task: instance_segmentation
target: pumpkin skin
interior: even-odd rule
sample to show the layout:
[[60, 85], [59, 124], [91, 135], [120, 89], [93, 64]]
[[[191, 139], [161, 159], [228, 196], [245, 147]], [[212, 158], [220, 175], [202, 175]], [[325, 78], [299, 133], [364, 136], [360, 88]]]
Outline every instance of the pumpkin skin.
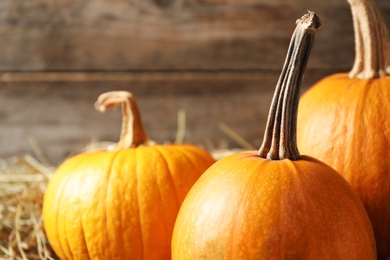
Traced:
[[[61, 164], [52, 177], [45, 191], [43, 207], [44, 228], [49, 241], [56, 254], [62, 259], [122, 259], [170, 259], [171, 253], [171, 238], [176, 217], [181, 204], [188, 191], [203, 172], [215, 161], [207, 151], [188, 144], [157, 145], [152, 143], [136, 122], [137, 130], [130, 133], [138, 133], [135, 138], [129, 137], [128, 133], [123, 135], [120, 144], [129, 143], [135, 143], [127, 140], [141, 140], [146, 144], [133, 145], [127, 148], [122, 147], [111, 150], [102, 150], [82, 153], [72, 157]], [[114, 103], [108, 103], [108, 107], [127, 99], [127, 95], [119, 95], [113, 94]], [[130, 123], [141, 121], [137, 118], [133, 120], [123, 120]]]
[[297, 140], [301, 152], [318, 158], [331, 166], [344, 176], [357, 193], [362, 201], [371, 220], [377, 243], [379, 259], [386, 259], [390, 254], [390, 155], [389, 151], [390, 143], [390, 76], [379, 78], [362, 80], [348, 77], [347, 73], [340, 73], [325, 78], [316, 84], [305, 93], [300, 100], [298, 121]]
[[208, 169], [190, 190], [179, 212], [175, 225], [172, 243], [172, 255], [174, 260], [195, 259], [343, 259], [375, 259], [376, 255], [372, 229], [362, 203], [345, 180], [333, 169], [312, 157], [302, 156], [298, 161], [284, 160], [271, 160], [259, 158], [256, 151], [246, 151], [221, 159]]

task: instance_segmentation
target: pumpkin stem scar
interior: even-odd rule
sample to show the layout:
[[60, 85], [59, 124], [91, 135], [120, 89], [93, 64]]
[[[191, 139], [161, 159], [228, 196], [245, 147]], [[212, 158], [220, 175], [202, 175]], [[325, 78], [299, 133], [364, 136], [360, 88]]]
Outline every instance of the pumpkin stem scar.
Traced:
[[132, 147], [136, 147], [142, 145], [151, 145], [155, 143], [150, 140], [143, 126], [139, 110], [136, 101], [131, 93], [126, 91], [112, 91], [105, 93], [101, 94], [95, 104], [95, 108], [100, 112], [104, 112], [108, 109], [116, 107], [120, 105], [122, 108], [122, 127], [120, 139], [117, 144], [108, 149], [110, 150], [116, 150], [127, 149]]
[[296, 135], [296, 129], [300, 87], [303, 75], [306, 68], [316, 29], [320, 28], [321, 24], [319, 18], [314, 12], [308, 11], [308, 13], [296, 21], [297, 25], [290, 42], [287, 53], [286, 59], [277, 84], [269, 112], [268, 119], [262, 144], [258, 152], [258, 156], [273, 160], [281, 160], [285, 159], [298, 160], [300, 156], [297, 146]]
[[351, 7], [354, 28], [355, 42], [355, 60], [352, 68], [348, 75], [352, 78], [367, 79], [386, 77], [386, 72], [390, 74], [390, 63], [389, 50], [390, 46], [388, 33], [385, 22], [379, 8], [374, 0], [348, 0]]

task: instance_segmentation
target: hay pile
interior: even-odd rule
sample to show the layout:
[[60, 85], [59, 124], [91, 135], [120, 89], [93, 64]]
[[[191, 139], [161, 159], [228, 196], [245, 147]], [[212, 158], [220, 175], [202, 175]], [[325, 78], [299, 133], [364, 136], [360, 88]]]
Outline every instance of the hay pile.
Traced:
[[41, 212], [43, 200], [43, 194], [49, 178], [54, 169], [41, 163], [29, 154], [23, 157], [16, 157], [8, 160], [0, 159], [0, 255], [0, 259], [32, 259], [56, 259], [46, 239], [43, 228]]

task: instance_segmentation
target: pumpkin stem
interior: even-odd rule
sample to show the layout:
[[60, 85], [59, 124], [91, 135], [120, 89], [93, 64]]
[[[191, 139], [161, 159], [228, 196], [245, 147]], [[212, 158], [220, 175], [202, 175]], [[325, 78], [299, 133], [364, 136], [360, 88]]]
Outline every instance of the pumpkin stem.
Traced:
[[109, 150], [114, 150], [127, 149], [132, 147], [136, 147], [140, 145], [151, 145], [153, 142], [149, 138], [144, 129], [138, 107], [134, 98], [132, 94], [126, 91], [114, 91], [101, 94], [95, 104], [95, 108], [100, 112], [104, 112], [108, 109], [121, 105], [122, 109], [122, 129], [120, 138], [119, 142], [112, 147], [109, 148]]
[[275, 160], [281, 160], [285, 159], [298, 160], [300, 156], [297, 146], [296, 135], [297, 114], [299, 98], [299, 91], [303, 76], [308, 60], [316, 29], [320, 27], [321, 23], [318, 17], [314, 12], [308, 11], [308, 13], [301, 18], [297, 20], [297, 26], [292, 36], [288, 50], [286, 59], [277, 84], [271, 105], [266, 126], [263, 142], [258, 152], [259, 157]]
[[390, 48], [388, 32], [382, 15], [375, 1], [376, 0], [348, 0], [351, 7], [354, 28], [355, 40], [355, 59], [354, 64], [349, 74], [350, 78], [368, 79], [377, 78], [386, 76], [386, 69], [390, 72], [389, 48]]

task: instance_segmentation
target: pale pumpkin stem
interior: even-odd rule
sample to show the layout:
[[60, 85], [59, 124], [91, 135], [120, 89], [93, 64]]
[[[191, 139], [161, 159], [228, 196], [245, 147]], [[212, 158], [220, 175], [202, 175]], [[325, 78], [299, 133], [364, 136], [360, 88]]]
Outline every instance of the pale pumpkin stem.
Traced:
[[390, 66], [389, 47], [390, 49], [389, 37], [385, 22], [379, 8], [374, 0], [348, 0], [351, 7], [354, 28], [355, 42], [355, 58], [354, 65], [348, 75], [352, 78], [367, 79], [378, 78], [386, 76], [386, 70], [390, 71]]
[[101, 94], [95, 104], [95, 108], [99, 111], [104, 112], [108, 109], [119, 106], [119, 104], [122, 108], [122, 129], [120, 138], [119, 142], [110, 148], [113, 150], [128, 149], [126, 148], [136, 147], [140, 145], [149, 145], [153, 142], [149, 140], [149, 139], [144, 129], [138, 107], [134, 98], [132, 94], [126, 91], [114, 91]]
[[297, 147], [296, 134], [297, 113], [298, 107], [300, 87], [310, 52], [316, 29], [320, 27], [321, 23], [318, 17], [314, 12], [308, 11], [308, 14], [297, 20], [297, 25], [292, 37], [288, 50], [286, 60], [276, 87], [270, 109], [263, 142], [259, 150], [258, 155], [263, 158], [274, 160], [281, 160], [286, 159], [295, 160], [299, 159], [300, 155]]

